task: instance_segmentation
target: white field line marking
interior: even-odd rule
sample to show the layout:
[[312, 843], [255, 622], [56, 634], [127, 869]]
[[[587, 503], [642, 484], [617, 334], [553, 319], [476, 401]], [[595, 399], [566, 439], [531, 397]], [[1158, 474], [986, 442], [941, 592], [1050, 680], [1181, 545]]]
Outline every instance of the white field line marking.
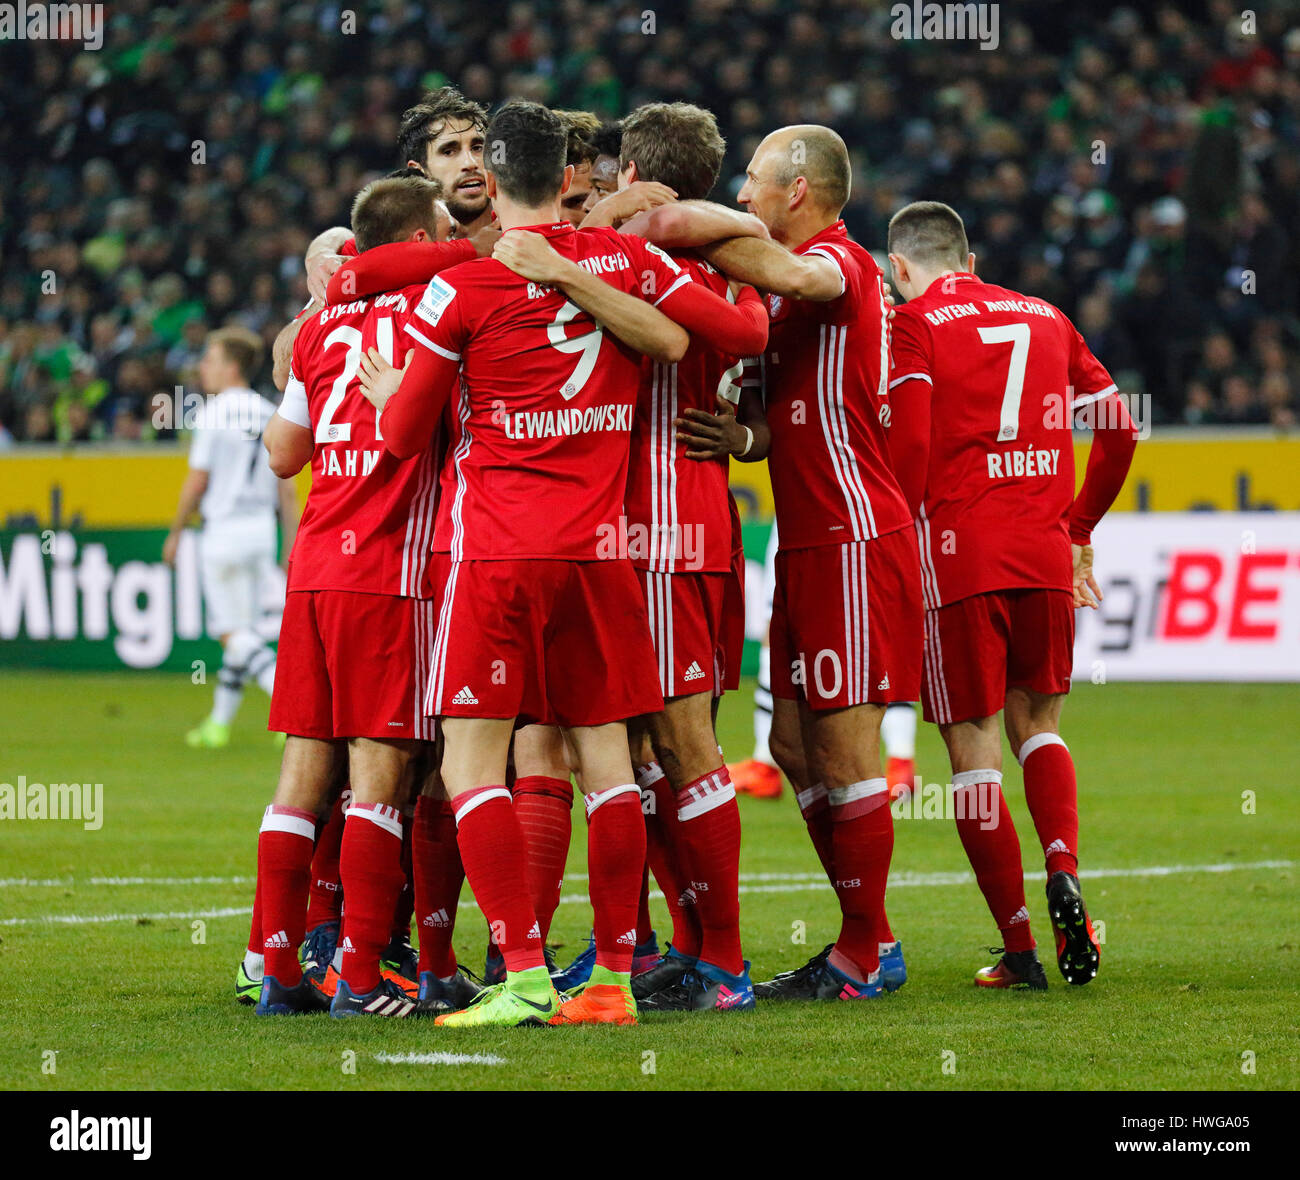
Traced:
[[[95, 876], [78, 880], [74, 877], [41, 879], [24, 877], [0, 878], [0, 888], [19, 887], [74, 888], [78, 886], [173, 886], [199, 884], [222, 885], [255, 884], [256, 876], [131, 877], [115, 876]], [[809, 872], [740, 873], [740, 881], [793, 881], [820, 880], [825, 874]], [[584, 882], [589, 879], [585, 872], [565, 875], [565, 881]]]
[[439, 1065], [478, 1065], [493, 1066], [507, 1064], [507, 1059], [489, 1054], [462, 1054], [443, 1052], [419, 1053], [411, 1052], [399, 1054], [385, 1052], [372, 1055], [374, 1061], [384, 1064]]
[[73, 877], [38, 879], [22, 877], [14, 878], [0, 878], [0, 887], [41, 887], [72, 888], [78, 885], [101, 886], [189, 885], [194, 884], [228, 885], [226, 884], [255, 884], [256, 876], [129, 877], [114, 876], [110, 877], [95, 876], [79, 880]]
[[40, 925], [44, 924], [61, 925], [73, 925], [127, 922], [178, 920], [231, 917], [252, 914], [252, 906], [246, 907], [226, 907], [203, 910], [181, 912], [84, 915], [50, 915], [34, 918], [9, 918], [0, 920], [0, 926]]
[[[95, 924], [111, 922], [185, 920], [252, 915], [252, 906], [183, 912], [89, 915], [49, 915], [40, 917], [0, 919], [0, 926], [21, 926], [46, 924], [67, 925]], [[1211, 874], [1291, 868], [1297, 862], [1287, 859], [1250, 862], [1083, 870], [1079, 877], [1086, 879], [1164, 877], [1173, 875]], [[779, 894], [828, 889], [829, 885], [822, 874], [789, 874], [786, 883], [741, 885], [739, 894]], [[943, 887], [973, 883], [974, 875], [968, 872], [902, 873], [891, 875], [888, 887]], [[583, 904], [591, 901], [587, 894], [568, 894], [561, 897], [560, 904]], [[471, 899], [460, 902], [461, 909], [478, 908]], [[650, 899], [663, 900], [662, 892], [650, 891]], [[1026, 881], [1038, 880], [1039, 874], [1025, 873]]]
[[[1267, 860], [1255, 862], [1194, 865], [1150, 866], [1122, 869], [1084, 869], [1079, 872], [1080, 879], [1123, 877], [1156, 877], [1196, 873], [1219, 873], [1256, 869], [1289, 868], [1296, 863], [1291, 860]], [[195, 884], [228, 885], [255, 884], [256, 876], [131, 877], [95, 876], [82, 880], [81, 885], [104, 886], [190, 885]], [[890, 876], [889, 887], [942, 886], [969, 883], [975, 879], [968, 871], [924, 873], [901, 871]], [[740, 873], [740, 882], [822, 882], [825, 875], [818, 871]], [[0, 878], [0, 887], [77, 887], [76, 878], [43, 878]], [[565, 874], [564, 881], [588, 881], [586, 873]], [[1026, 881], [1036, 879], [1036, 874], [1027, 871]]]

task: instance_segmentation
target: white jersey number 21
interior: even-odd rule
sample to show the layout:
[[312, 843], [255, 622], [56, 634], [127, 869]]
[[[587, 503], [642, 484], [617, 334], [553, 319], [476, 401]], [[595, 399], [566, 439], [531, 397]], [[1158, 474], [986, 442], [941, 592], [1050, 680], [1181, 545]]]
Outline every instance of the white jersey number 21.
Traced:
[[[362, 357], [362, 333], [358, 328], [347, 325], [339, 325], [323, 340], [322, 349], [328, 349], [337, 344], [343, 344], [347, 349], [344, 367], [332, 386], [320, 419], [316, 425], [315, 442], [322, 443], [350, 441], [351, 422], [334, 422], [333, 418], [344, 398], [346, 391], [357, 375]], [[391, 317], [382, 317], [376, 321], [377, 348], [388, 364], [393, 364], [394, 344], [393, 323]], [[382, 441], [383, 437], [380, 428], [380, 412], [376, 411], [375, 434], [376, 440]]]

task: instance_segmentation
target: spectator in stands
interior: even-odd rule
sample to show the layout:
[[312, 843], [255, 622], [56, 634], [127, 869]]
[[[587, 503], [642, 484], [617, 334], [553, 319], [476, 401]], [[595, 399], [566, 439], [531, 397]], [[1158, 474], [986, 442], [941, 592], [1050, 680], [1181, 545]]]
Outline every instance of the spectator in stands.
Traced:
[[1076, 319], [1113, 368], [1132, 369], [1163, 421], [1294, 421], [1300, 336], [1300, 32], [1293, 5], [1253, 4], [1254, 32], [1226, 0], [1210, 0], [1200, 18], [1178, 6], [1005, 5], [998, 52], [972, 52], [970, 44], [892, 38], [890, 8], [840, 0], [739, 5], [713, 0], [657, 11], [651, 36], [641, 6], [595, 0], [502, 7], [462, 0], [426, 5], [397, 0], [357, 8], [355, 31], [342, 35], [339, 8], [322, 0], [219, 2], [184, 12], [138, 0], [115, 2], [102, 51], [90, 55], [58, 42], [0, 43], [0, 398], [0, 437], [149, 437], [148, 395], [191, 381], [193, 326], [243, 322], [269, 337], [307, 302], [301, 254], [316, 231], [346, 222], [352, 197], [365, 181], [394, 167], [399, 112], [448, 79], [485, 104], [521, 96], [616, 117], [642, 101], [683, 99], [715, 109], [729, 148], [715, 197], [733, 200], [759, 137], [782, 122], [827, 122], [841, 129], [853, 153], [855, 192], [845, 214], [850, 233], [880, 252], [889, 215], [909, 198], [945, 199], [965, 216], [985, 276], [1045, 295]]

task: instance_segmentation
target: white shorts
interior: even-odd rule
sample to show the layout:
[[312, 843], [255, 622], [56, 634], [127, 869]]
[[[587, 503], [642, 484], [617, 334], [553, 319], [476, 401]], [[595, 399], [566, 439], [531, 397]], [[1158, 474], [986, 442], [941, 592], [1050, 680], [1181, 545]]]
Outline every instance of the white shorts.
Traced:
[[199, 538], [199, 561], [208, 636], [215, 638], [242, 629], [252, 629], [268, 640], [274, 640], [278, 635], [285, 597], [285, 575], [276, 562], [276, 526], [274, 516], [241, 518], [204, 525]]

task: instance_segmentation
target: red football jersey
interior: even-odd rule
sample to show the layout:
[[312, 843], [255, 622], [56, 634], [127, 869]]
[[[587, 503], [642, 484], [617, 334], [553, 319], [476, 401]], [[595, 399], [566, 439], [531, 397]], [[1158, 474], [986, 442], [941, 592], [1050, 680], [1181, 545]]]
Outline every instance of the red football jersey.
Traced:
[[763, 395], [771, 436], [769, 463], [781, 549], [791, 549], [873, 538], [909, 525], [912, 519], [891, 468], [881, 413], [887, 402], [889, 331], [882, 272], [865, 249], [849, 239], [842, 220], [796, 248], [794, 254], [815, 253], [835, 263], [843, 278], [843, 291], [837, 298], [822, 303], [767, 295], [771, 323], [768, 346], [762, 362]]
[[[686, 572], [725, 572], [731, 568], [731, 529], [727, 456], [701, 462], [685, 457], [686, 444], [678, 441], [674, 421], [689, 407], [716, 413], [719, 392], [740, 384], [741, 358], [728, 356], [694, 336], [687, 354], [676, 365], [664, 365], [643, 357], [641, 394], [634, 418], [626, 499], [630, 556], [636, 568], [659, 573]], [[688, 255], [674, 255], [674, 261], [697, 282], [724, 298], [728, 297], [728, 280], [706, 262]]]
[[424, 293], [423, 285], [328, 307], [305, 322], [294, 344], [290, 378], [279, 415], [315, 432], [311, 487], [292, 551], [288, 590], [342, 590], [421, 598], [430, 596], [429, 553], [437, 499], [437, 446], [410, 460], [399, 460], [384, 447], [381, 417], [364, 397], [357, 380], [361, 358], [373, 346], [392, 362], [404, 323]]
[[925, 605], [930, 609], [977, 594], [1003, 589], [1043, 587], [1069, 589], [1073, 583], [1067, 517], [1076, 491], [1071, 428], [1075, 403], [1114, 392], [1115, 384], [1065, 315], [1047, 302], [987, 284], [967, 272], [942, 277], [897, 312], [893, 327], [891, 388], [917, 382], [894, 396], [931, 396], [929, 470], [917, 525]]
[[[640, 383], [641, 354], [622, 343], [556, 289], [525, 280], [494, 259], [484, 258], [451, 267], [433, 279], [405, 328], [411, 339], [461, 364], [459, 389], [449, 408], [452, 423], [448, 459], [444, 467], [435, 546], [456, 560], [542, 558], [582, 561], [628, 556], [623, 514], [631, 432]], [[661, 292], [651, 302], [660, 303], [692, 278], [690, 273], [645, 241], [605, 228], [578, 233], [569, 223], [525, 228], [545, 235], [554, 249], [623, 291], [643, 298], [646, 290]]]

